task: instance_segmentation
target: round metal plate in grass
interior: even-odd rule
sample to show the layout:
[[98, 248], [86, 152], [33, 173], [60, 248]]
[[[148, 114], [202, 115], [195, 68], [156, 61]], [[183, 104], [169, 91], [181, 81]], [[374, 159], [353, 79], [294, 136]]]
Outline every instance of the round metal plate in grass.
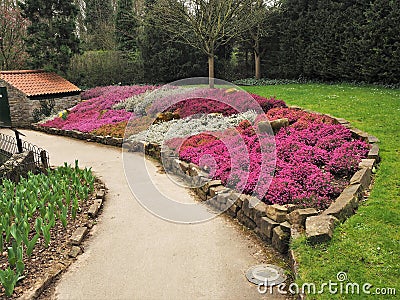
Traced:
[[264, 264], [262, 265], [257, 265], [250, 268], [246, 273], [246, 278], [251, 282], [258, 285], [271, 286], [279, 285], [285, 281], [287, 277], [284, 273], [283, 269], [277, 266], [268, 264]]

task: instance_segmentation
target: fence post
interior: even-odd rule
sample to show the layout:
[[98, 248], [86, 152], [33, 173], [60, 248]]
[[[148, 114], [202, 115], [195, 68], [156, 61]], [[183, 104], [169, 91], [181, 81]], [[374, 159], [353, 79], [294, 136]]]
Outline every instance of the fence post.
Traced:
[[40, 153], [41, 162], [44, 170], [46, 170], [49, 166], [47, 154], [48, 153], [44, 150], [43, 149]]
[[16, 130], [14, 130], [16, 138], [17, 147], [18, 151], [18, 153], [22, 153], [23, 152], [22, 141], [20, 138], [20, 132]]

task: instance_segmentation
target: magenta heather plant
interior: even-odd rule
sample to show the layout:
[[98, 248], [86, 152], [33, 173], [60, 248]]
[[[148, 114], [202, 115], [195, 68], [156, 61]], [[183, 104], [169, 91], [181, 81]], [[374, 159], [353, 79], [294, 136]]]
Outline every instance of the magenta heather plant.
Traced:
[[244, 112], [250, 110], [254, 110], [261, 114], [261, 109], [265, 112], [275, 107], [286, 107], [286, 104], [282, 100], [278, 100], [274, 98], [268, 99], [241, 91], [232, 92], [228, 92], [224, 89], [210, 89], [197, 89], [184, 94], [180, 94], [162, 98], [152, 104], [148, 112], [150, 115], [154, 115], [158, 113], [167, 111], [176, 112], [183, 118], [198, 114], [220, 113], [225, 116], [229, 116], [240, 112]]
[[[327, 116], [318, 114], [310, 113], [300, 110], [291, 108], [281, 107], [272, 107], [266, 114], [266, 116], [270, 121], [283, 118], [288, 118], [290, 123], [294, 127], [298, 129], [303, 129], [307, 128], [311, 124], [322, 124], [320, 123], [329, 124], [335, 124], [335, 120]], [[256, 119], [256, 124], [258, 121]]]
[[134, 115], [131, 113], [124, 110], [113, 110], [112, 106], [134, 95], [140, 94], [155, 87], [149, 86], [112, 86], [108, 87], [103, 87], [95, 88], [84, 93], [82, 97], [88, 100], [82, 102], [71, 109], [66, 120], [60, 118], [56, 118], [41, 125], [40, 126], [57, 128], [67, 130], [77, 130], [83, 132], [89, 132], [99, 128], [104, 125], [118, 123], [123, 121], [127, 121]]
[[109, 91], [114, 89], [114, 86], [105, 86], [101, 87], [96, 87], [83, 92], [81, 95], [82, 100], [86, 100], [99, 97], [105, 93], [109, 92]]
[[368, 155], [369, 145], [364, 142], [356, 140], [358, 141], [345, 142], [339, 147], [333, 150], [333, 153], [327, 165], [327, 170], [336, 175], [341, 176], [348, 176], [353, 173], [356, 172], [360, 161]]
[[[194, 136], [187, 139], [175, 139], [167, 142], [168, 146], [178, 151], [181, 159], [203, 166], [211, 167], [211, 177], [222, 180], [223, 184], [244, 193], [253, 194], [261, 198], [267, 203], [287, 204], [294, 203], [306, 207], [314, 207], [318, 209], [326, 209], [349, 182], [349, 178], [356, 170], [361, 159], [365, 157], [368, 151], [368, 144], [352, 139], [350, 130], [341, 125], [335, 125], [332, 119], [323, 116], [285, 108], [278, 108], [270, 111], [273, 118], [289, 117], [291, 124], [288, 128], [283, 128], [276, 134], [276, 162], [275, 161], [275, 152], [271, 144], [272, 137], [256, 133], [253, 126], [248, 122], [244, 121], [235, 129], [227, 130], [222, 132], [206, 133]], [[271, 179], [272, 167], [276, 163], [275, 176]], [[262, 115], [258, 117], [255, 123], [262, 120]]]

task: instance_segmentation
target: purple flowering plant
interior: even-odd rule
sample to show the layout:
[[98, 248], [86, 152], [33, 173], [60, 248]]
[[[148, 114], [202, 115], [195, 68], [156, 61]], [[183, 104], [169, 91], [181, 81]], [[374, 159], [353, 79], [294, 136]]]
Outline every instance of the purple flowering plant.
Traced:
[[[271, 137], [256, 132], [256, 126], [243, 122], [236, 129], [217, 133], [205, 133], [185, 139], [174, 139], [167, 142], [168, 146], [178, 151], [181, 159], [206, 167], [208, 162], [213, 163], [210, 174], [212, 178], [221, 180], [223, 184], [244, 193], [256, 195], [269, 204], [297, 204], [304, 207], [314, 207], [318, 209], [326, 209], [349, 182], [350, 177], [356, 170], [361, 159], [366, 157], [369, 147], [367, 143], [352, 139], [350, 130], [341, 125], [336, 125], [331, 118], [302, 111], [285, 108], [272, 109], [272, 118], [289, 117], [291, 125], [280, 130], [275, 137], [276, 147], [276, 153], [268, 147]], [[275, 173], [271, 174], [271, 164], [276, 164]], [[259, 117], [255, 124], [263, 118]], [[201, 159], [204, 155], [208, 159]], [[263, 163], [268, 162], [266, 167]]]
[[101, 126], [111, 124], [117, 124], [124, 121], [128, 121], [134, 115], [131, 113], [124, 110], [113, 110], [112, 106], [120, 102], [129, 97], [143, 93], [148, 90], [154, 88], [150, 86], [111, 86], [107, 87], [98, 87], [83, 93], [81, 98], [88, 100], [83, 101], [70, 110], [68, 116], [65, 120], [59, 117], [42, 124], [40, 126], [57, 128], [67, 130], [77, 130], [83, 132], [90, 132], [101, 127]]

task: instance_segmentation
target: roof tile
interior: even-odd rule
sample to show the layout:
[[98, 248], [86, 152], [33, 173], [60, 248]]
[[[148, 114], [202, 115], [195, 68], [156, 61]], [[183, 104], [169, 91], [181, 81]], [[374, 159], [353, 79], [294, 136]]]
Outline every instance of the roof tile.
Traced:
[[81, 90], [76, 86], [70, 82], [58, 75], [54, 73], [46, 72], [42, 70], [19, 70], [15, 71], [0, 71], [0, 78], [9, 84], [21, 91], [28, 96], [36, 96], [54, 94], [73, 92], [80, 92]]

